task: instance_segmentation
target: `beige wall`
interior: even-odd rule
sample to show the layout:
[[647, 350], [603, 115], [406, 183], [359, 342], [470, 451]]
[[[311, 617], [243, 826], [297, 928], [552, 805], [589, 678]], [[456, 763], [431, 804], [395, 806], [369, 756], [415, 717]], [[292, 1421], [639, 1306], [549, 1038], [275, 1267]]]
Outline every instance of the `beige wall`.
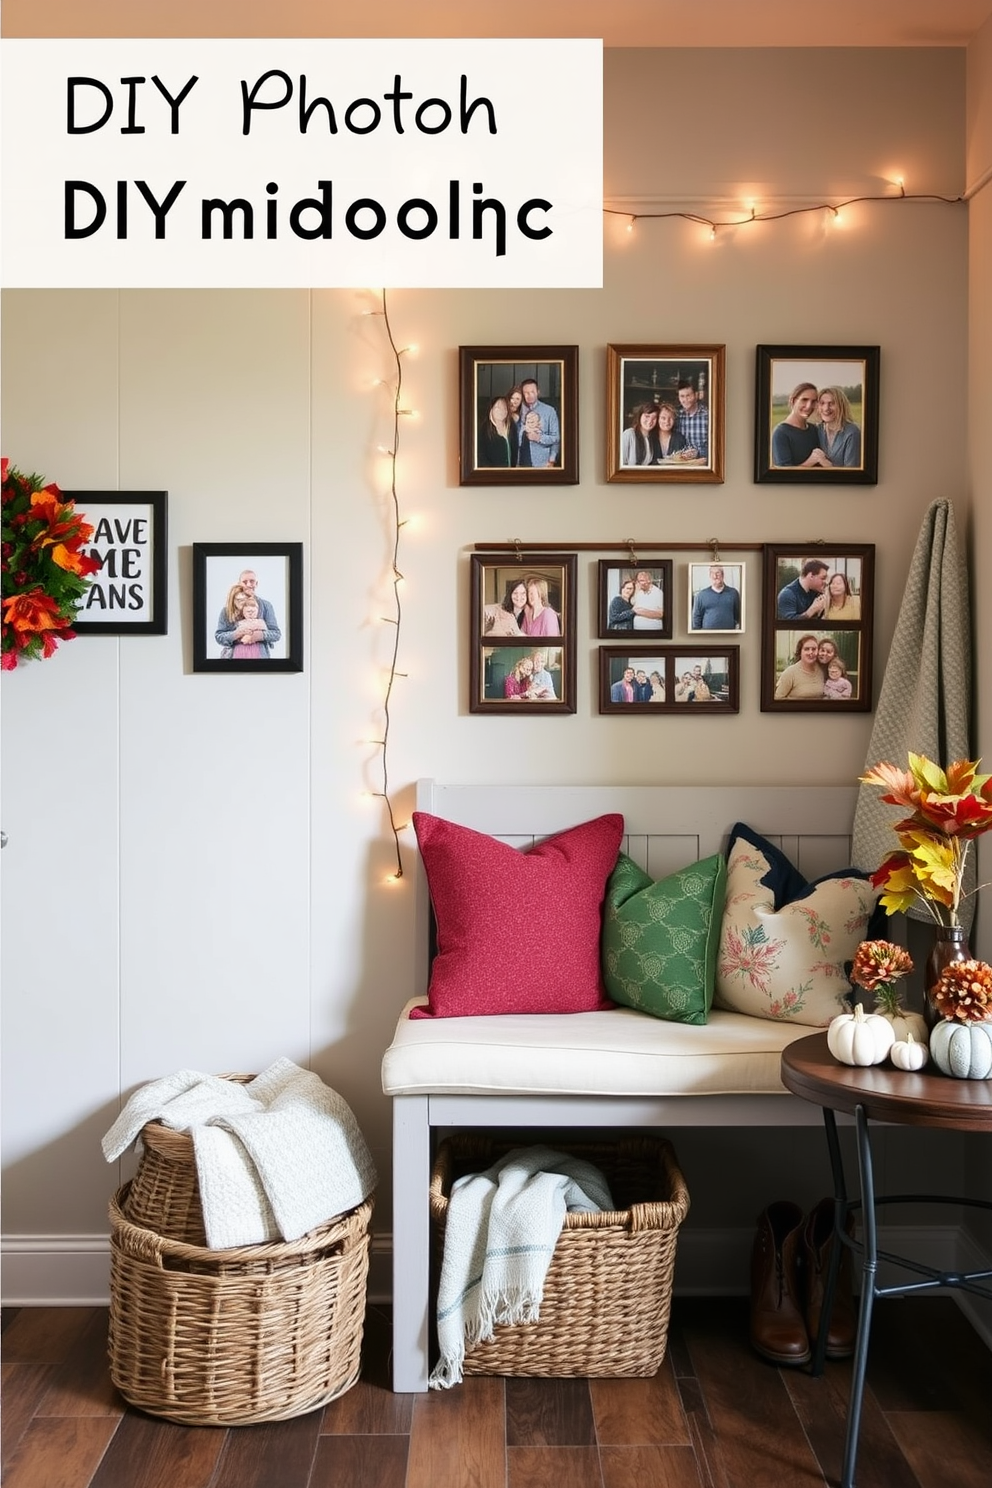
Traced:
[[[123, 1092], [178, 1067], [255, 1070], [282, 1054], [311, 1065], [350, 1099], [388, 1176], [390, 1115], [379, 1091], [379, 1057], [412, 984], [412, 882], [383, 886], [393, 860], [381, 810], [360, 795], [375, 784], [383, 677], [392, 633], [378, 622], [387, 592], [390, 511], [377, 444], [389, 440], [389, 397], [369, 384], [389, 372], [381, 322], [356, 292], [10, 292], [3, 297], [4, 452], [70, 488], [169, 489], [171, 626], [166, 638], [80, 638], [50, 662], [3, 676], [5, 1046], [6, 1231], [18, 1235], [98, 1235], [114, 1181], [97, 1149]], [[631, 721], [596, 715], [595, 553], [580, 557], [578, 712], [574, 718], [481, 719], [467, 713], [467, 551], [475, 541], [698, 543], [701, 559], [713, 537], [729, 557], [735, 541], [860, 541], [877, 543], [876, 691], [920, 520], [933, 497], [950, 496], [968, 521], [969, 479], [962, 393], [969, 369], [968, 211], [962, 206], [908, 203], [854, 207], [838, 229], [818, 213], [739, 230], [713, 243], [686, 221], [643, 222], [630, 236], [608, 221], [602, 291], [393, 293], [388, 303], [397, 340], [421, 348], [405, 365], [405, 388], [420, 417], [404, 422], [400, 475], [404, 616], [389, 765], [400, 821], [407, 821], [415, 779], [849, 783], [864, 765], [871, 715], [783, 717], [759, 712], [760, 571], [752, 554], [739, 716]], [[744, 195], [740, 174], [769, 206], [876, 192], [900, 169], [909, 188], [955, 196], [964, 186], [963, 52], [946, 50], [844, 54], [752, 51], [606, 54], [606, 193], [620, 197], [685, 193], [695, 205]], [[755, 346], [758, 342], [878, 344], [882, 349], [880, 484], [829, 491], [751, 483]], [[580, 485], [541, 492], [457, 486], [457, 346], [517, 341], [580, 345]], [[605, 345], [639, 339], [671, 344], [718, 341], [727, 344], [727, 479], [723, 486], [618, 487], [604, 482]], [[306, 544], [307, 661], [302, 677], [216, 677], [190, 673], [190, 543], [298, 538]], [[800, 1176], [813, 1150], [784, 1137], [728, 1164], [699, 1149], [700, 1213], [740, 1219], [768, 1199], [825, 1187], [825, 1167]], [[969, 352], [988, 383], [988, 302], [973, 267], [971, 289], [987, 328]], [[986, 433], [971, 444], [972, 480], [990, 469]]]

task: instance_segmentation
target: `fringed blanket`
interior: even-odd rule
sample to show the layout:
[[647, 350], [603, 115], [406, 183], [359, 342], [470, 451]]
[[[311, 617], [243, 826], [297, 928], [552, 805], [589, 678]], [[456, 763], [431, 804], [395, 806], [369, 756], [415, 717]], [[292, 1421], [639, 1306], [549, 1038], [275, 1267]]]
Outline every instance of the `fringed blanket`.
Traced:
[[431, 1388], [447, 1388], [461, 1381], [466, 1347], [492, 1338], [495, 1324], [537, 1321], [545, 1279], [566, 1213], [612, 1210], [613, 1201], [603, 1174], [591, 1163], [541, 1146], [515, 1149], [483, 1173], [468, 1175], [453, 1184], [446, 1218], [444, 1251], [439, 1287], [437, 1317], [440, 1359], [429, 1380]]

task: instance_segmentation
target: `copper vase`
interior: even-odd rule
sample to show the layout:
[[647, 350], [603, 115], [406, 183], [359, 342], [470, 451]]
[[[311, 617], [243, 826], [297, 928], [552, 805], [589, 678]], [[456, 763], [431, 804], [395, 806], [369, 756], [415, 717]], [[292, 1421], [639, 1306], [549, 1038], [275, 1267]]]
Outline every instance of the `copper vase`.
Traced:
[[934, 936], [924, 969], [924, 1000], [923, 1013], [928, 1029], [932, 1029], [941, 1019], [934, 997], [934, 990], [942, 972], [948, 964], [970, 959], [971, 955], [964, 928], [960, 926], [937, 926], [934, 931]]

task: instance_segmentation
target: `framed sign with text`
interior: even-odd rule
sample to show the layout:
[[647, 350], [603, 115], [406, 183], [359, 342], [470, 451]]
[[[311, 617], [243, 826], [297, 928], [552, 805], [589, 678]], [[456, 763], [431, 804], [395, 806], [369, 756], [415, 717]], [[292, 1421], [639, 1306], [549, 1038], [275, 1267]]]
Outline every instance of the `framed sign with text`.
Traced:
[[81, 602], [74, 628], [79, 634], [130, 635], [167, 633], [167, 492], [72, 491], [65, 493], [94, 530], [86, 551], [101, 564]]

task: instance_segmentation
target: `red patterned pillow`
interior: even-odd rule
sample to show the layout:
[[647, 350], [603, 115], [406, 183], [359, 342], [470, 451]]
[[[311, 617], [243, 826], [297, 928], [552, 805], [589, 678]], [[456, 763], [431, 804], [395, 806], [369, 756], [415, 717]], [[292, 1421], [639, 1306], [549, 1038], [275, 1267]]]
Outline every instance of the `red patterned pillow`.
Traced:
[[609, 1008], [600, 970], [601, 913], [606, 883], [617, 859], [624, 823], [619, 813], [602, 816], [550, 837], [524, 853], [491, 837], [424, 812], [414, 812], [413, 820], [437, 923], [438, 950], [432, 966], [428, 1006], [412, 1009], [411, 1017], [448, 1017], [518, 1013], [566, 1013]]

